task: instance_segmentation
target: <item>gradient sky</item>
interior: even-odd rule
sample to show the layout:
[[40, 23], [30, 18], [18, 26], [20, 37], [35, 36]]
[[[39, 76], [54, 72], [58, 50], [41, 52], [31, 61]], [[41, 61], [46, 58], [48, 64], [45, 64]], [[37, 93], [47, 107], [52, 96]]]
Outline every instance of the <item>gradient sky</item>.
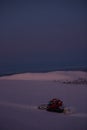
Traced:
[[11, 68], [11, 71], [17, 68], [18, 66], [27, 68], [27, 70], [29, 70], [29, 66], [34, 66], [32, 67], [38, 66], [38, 69], [42, 64], [42, 68], [48, 66], [53, 66], [57, 68], [60, 67], [60, 68], [66, 66], [75, 66], [77, 67], [82, 66], [86, 66], [87, 68], [87, 3], [83, 0], [77, 0], [72, 2], [68, 2], [64, 0], [51, 1], [45, 0], [36, 2], [35, 0], [27, 1], [20, 0], [14, 1], [16, 2], [10, 1], [0, 0], [0, 72], [10, 70]]

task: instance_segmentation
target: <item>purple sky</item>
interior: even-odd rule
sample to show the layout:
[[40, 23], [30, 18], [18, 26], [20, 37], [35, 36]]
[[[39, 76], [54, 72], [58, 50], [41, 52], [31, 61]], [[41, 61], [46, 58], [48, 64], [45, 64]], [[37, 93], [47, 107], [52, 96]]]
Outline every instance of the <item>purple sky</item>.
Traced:
[[37, 64], [37, 65], [42, 64], [59, 65], [63, 67], [64, 66], [87, 66], [87, 57], [86, 59], [87, 51], [87, 19], [86, 15], [87, 13], [87, 3], [83, 0], [79, 0], [71, 2], [65, 2], [65, 0], [59, 1], [60, 0], [54, 1], [40, 1], [35, 2], [34, 0], [32, 2], [30, 1], [17, 0], [17, 2], [14, 2], [1, 0], [0, 3], [0, 69], [1, 69], [8, 65], [19, 64], [27, 65], [32, 64], [32, 65]]

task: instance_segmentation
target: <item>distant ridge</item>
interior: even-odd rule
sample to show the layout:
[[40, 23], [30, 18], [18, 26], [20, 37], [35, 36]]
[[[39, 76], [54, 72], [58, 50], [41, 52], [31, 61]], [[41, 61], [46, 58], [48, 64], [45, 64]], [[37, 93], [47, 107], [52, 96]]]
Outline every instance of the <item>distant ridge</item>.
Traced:
[[62, 67], [58, 69], [57, 67], [53, 68], [53, 69], [49, 67], [46, 69], [47, 68], [42, 68], [41, 70], [41, 68], [37, 70], [34, 69], [28, 70], [23, 71], [23, 69], [16, 72], [15, 70], [14, 72], [14, 70], [10, 72], [11, 71], [7, 72], [0, 72], [0, 77], [13, 75], [16, 74], [29, 73], [44, 73], [58, 71], [82, 71], [87, 72], [87, 67], [85, 66], [78, 66], [80, 67], [76, 66], [65, 66], [63, 69]]
[[[38, 73], [40, 72], [36, 73], [29, 72], [23, 73], [21, 73], [17, 74], [19, 73], [13, 74], [13, 73], [3, 76], [0, 77], [0, 81], [1, 79], [12, 80], [45, 80], [56, 81], [60, 82], [58, 81], [62, 82], [67, 83], [76, 83], [79, 79], [80, 82], [87, 81], [87, 72], [81, 71], [49, 71], [51, 72], [41, 73], [42, 72]], [[76, 82], [73, 82], [74, 81]]]

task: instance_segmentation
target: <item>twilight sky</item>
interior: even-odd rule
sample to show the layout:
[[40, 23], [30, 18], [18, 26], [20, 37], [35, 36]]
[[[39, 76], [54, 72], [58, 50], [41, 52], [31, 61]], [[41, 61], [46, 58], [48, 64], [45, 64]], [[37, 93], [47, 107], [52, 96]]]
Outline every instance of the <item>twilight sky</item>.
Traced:
[[65, 0], [55, 0], [51, 1], [46, 0], [40, 1], [32, 0], [28, 1], [20, 0], [14, 1], [16, 2], [10, 1], [0, 0], [0, 72], [7, 71], [13, 71], [19, 68], [26, 70], [35, 69], [35, 67], [42, 70], [47, 67], [49, 68], [49, 66], [55, 68], [62, 68], [66, 66], [70, 66], [74, 67], [85, 66], [87, 67], [87, 13], [87, 3], [83, 0], [78, 0], [68, 3], [70, 2], [65, 2]]

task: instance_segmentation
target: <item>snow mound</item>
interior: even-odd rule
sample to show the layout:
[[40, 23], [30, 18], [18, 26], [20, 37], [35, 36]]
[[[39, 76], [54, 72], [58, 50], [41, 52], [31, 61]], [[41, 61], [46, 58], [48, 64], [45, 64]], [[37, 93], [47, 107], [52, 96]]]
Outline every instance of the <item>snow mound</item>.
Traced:
[[11, 80], [53, 80], [60, 81], [64, 81], [68, 80], [71, 81], [79, 79], [86, 79], [87, 81], [87, 72], [81, 71], [54, 71], [54, 72], [40, 73], [29, 73], [15, 74], [13, 75], [0, 77], [0, 79]]

